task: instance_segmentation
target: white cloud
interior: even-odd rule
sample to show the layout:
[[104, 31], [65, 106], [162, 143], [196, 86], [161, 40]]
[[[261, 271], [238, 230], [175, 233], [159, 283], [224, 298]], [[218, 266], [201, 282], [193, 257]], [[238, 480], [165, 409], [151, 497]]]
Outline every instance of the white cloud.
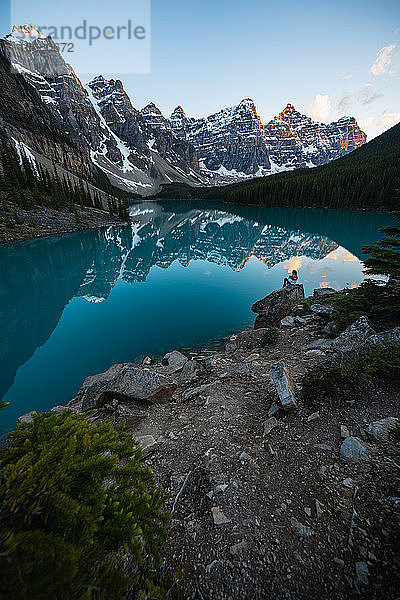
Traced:
[[373, 65], [371, 66], [370, 71], [373, 75], [377, 76], [386, 73], [392, 61], [393, 56], [392, 55], [393, 50], [396, 48], [396, 44], [392, 44], [384, 47], [380, 49], [376, 56], [376, 59]]
[[352, 78], [353, 76], [353, 74], [348, 74], [344, 76], [344, 80], [348, 80]]
[[390, 113], [384, 113], [378, 117], [369, 117], [365, 119], [360, 120], [359, 123], [361, 127], [370, 127], [372, 126], [384, 129], [388, 128], [394, 125], [400, 121], [400, 112]]
[[394, 125], [400, 122], [400, 112], [396, 112], [390, 113], [384, 112], [379, 116], [375, 117], [371, 116], [364, 119], [359, 119], [358, 122], [359, 126], [366, 132], [369, 140], [379, 135]]
[[374, 84], [370, 83], [367, 83], [359, 90], [355, 92], [350, 92], [339, 101], [337, 108], [339, 112], [347, 112], [351, 107], [354, 103], [363, 105], [367, 105], [372, 103], [384, 95], [381, 92], [374, 90]]
[[328, 95], [316, 94], [315, 100], [309, 103], [308, 107], [311, 112], [311, 115], [314, 120], [318, 121], [327, 122], [328, 118], [331, 108], [331, 103]]

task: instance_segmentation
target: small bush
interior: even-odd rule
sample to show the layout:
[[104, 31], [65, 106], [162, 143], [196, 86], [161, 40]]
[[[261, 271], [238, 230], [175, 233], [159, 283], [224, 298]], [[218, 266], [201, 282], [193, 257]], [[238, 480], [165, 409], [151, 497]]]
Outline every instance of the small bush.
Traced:
[[302, 384], [302, 395], [305, 401], [314, 404], [322, 401], [341, 402], [352, 400], [364, 392], [373, 380], [386, 381], [395, 384], [400, 382], [400, 345], [394, 345], [389, 349], [376, 351], [362, 354], [354, 358], [350, 358], [340, 363], [333, 362], [321, 364], [304, 376]]
[[2, 597], [12, 600], [96, 598], [121, 600], [128, 588], [134, 597], [146, 597], [150, 589], [152, 598], [164, 598], [156, 573], [161, 560], [157, 544], [166, 537], [168, 513], [164, 511], [164, 498], [160, 490], [155, 487], [152, 471], [141, 463], [141, 453], [132, 438], [122, 429], [114, 430], [109, 423], [91, 424], [83, 417], [66, 411], [59, 416], [49, 413], [35, 415], [33, 424], [21, 424], [10, 434], [8, 443], [0, 449], [0, 501], [1, 505], [0, 528], [0, 582]]

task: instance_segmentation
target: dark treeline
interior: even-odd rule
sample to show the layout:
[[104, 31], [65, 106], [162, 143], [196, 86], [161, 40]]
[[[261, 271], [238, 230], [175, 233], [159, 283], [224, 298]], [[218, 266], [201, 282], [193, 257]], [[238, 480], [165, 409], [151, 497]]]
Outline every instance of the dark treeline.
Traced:
[[[30, 210], [39, 206], [43, 206], [58, 210], [71, 210], [79, 220], [78, 206], [82, 209], [86, 207], [104, 210], [101, 196], [99, 191], [89, 187], [88, 183], [76, 178], [60, 176], [54, 163], [52, 171], [43, 168], [38, 161], [33, 165], [22, 149], [18, 152], [15, 146], [2, 139], [0, 146], [0, 190], [5, 192], [5, 199], [25, 210]], [[108, 209], [111, 215], [119, 216], [123, 220], [128, 220], [128, 203], [126, 194], [119, 189], [119, 198], [115, 198], [111, 193], [113, 185], [107, 186], [104, 181], [102, 187], [107, 187], [105, 191]]]
[[331, 163], [311, 169], [300, 169], [217, 188], [193, 188], [176, 184], [164, 187], [159, 197], [219, 199], [232, 204], [247, 204], [265, 206], [298, 207], [314, 207], [352, 209], [364, 208], [371, 209], [382, 208], [392, 210], [397, 208], [396, 190], [400, 187], [400, 125], [397, 125], [380, 136], [346, 156]]

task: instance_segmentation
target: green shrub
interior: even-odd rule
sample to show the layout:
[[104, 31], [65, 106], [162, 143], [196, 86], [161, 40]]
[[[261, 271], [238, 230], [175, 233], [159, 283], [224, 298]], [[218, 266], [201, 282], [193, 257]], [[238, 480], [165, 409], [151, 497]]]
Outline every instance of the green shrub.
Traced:
[[364, 315], [368, 316], [373, 327], [378, 331], [392, 328], [400, 325], [400, 300], [399, 296], [388, 294], [385, 286], [374, 281], [369, 280], [365, 280], [360, 287], [346, 291], [329, 299], [330, 304], [334, 309], [334, 313], [330, 316], [338, 324], [339, 330], [343, 330], [360, 317]]
[[394, 345], [389, 349], [365, 353], [354, 358], [350, 358], [337, 362], [324, 363], [317, 366], [314, 370], [309, 372], [303, 377], [302, 386], [302, 395], [305, 401], [315, 404], [325, 401], [332, 402], [341, 402], [353, 400], [364, 393], [373, 380], [386, 381], [395, 384], [400, 383], [400, 345]]
[[59, 416], [49, 413], [35, 415], [32, 424], [19, 424], [0, 451], [0, 503], [0, 582], [2, 598], [23, 600], [88, 598], [121, 599], [128, 588], [134, 597], [148, 597], [146, 590], [151, 590], [151, 598], [164, 598], [163, 591], [154, 573], [162, 562], [157, 544], [166, 537], [167, 512], [163, 509], [165, 498], [155, 485], [151, 470], [141, 464], [141, 453], [132, 438], [121, 428], [114, 430], [109, 423], [91, 424], [82, 416], [66, 411]]

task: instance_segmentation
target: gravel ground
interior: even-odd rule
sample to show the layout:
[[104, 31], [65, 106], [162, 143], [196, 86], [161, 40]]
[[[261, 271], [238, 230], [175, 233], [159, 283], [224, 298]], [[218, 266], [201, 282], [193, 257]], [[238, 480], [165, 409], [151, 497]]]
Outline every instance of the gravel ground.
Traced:
[[[399, 496], [398, 448], [392, 441], [378, 442], [364, 431], [370, 422], [399, 414], [399, 389], [372, 385], [362, 399], [349, 398], [348, 402], [334, 406], [316, 399], [312, 406], [301, 401], [299, 390], [303, 374], [324, 359], [324, 353], [306, 354], [308, 343], [320, 337], [324, 321], [316, 316], [303, 325], [279, 329], [278, 343], [272, 348], [239, 348], [232, 352], [202, 352], [211, 359], [209, 371], [178, 387], [170, 403], [149, 408], [147, 417], [132, 427], [133, 437], [152, 436], [155, 441], [145, 452], [145, 460], [155, 474], [157, 482], [171, 497], [169, 503], [172, 513], [169, 537], [162, 550], [166, 567], [175, 570], [183, 566], [185, 598], [210, 599], [344, 599], [353, 597], [394, 600], [399, 597], [399, 566], [397, 553], [399, 534], [398, 508], [391, 498]], [[288, 413], [279, 408], [274, 415], [275, 421], [268, 421], [278, 397], [269, 372], [270, 364], [282, 359], [292, 376], [298, 392], [298, 407]], [[366, 448], [369, 459], [354, 463], [346, 463], [338, 457], [343, 435], [355, 435]], [[198, 392], [187, 398], [187, 392], [205, 384]], [[167, 367], [153, 367], [161, 372]]]

